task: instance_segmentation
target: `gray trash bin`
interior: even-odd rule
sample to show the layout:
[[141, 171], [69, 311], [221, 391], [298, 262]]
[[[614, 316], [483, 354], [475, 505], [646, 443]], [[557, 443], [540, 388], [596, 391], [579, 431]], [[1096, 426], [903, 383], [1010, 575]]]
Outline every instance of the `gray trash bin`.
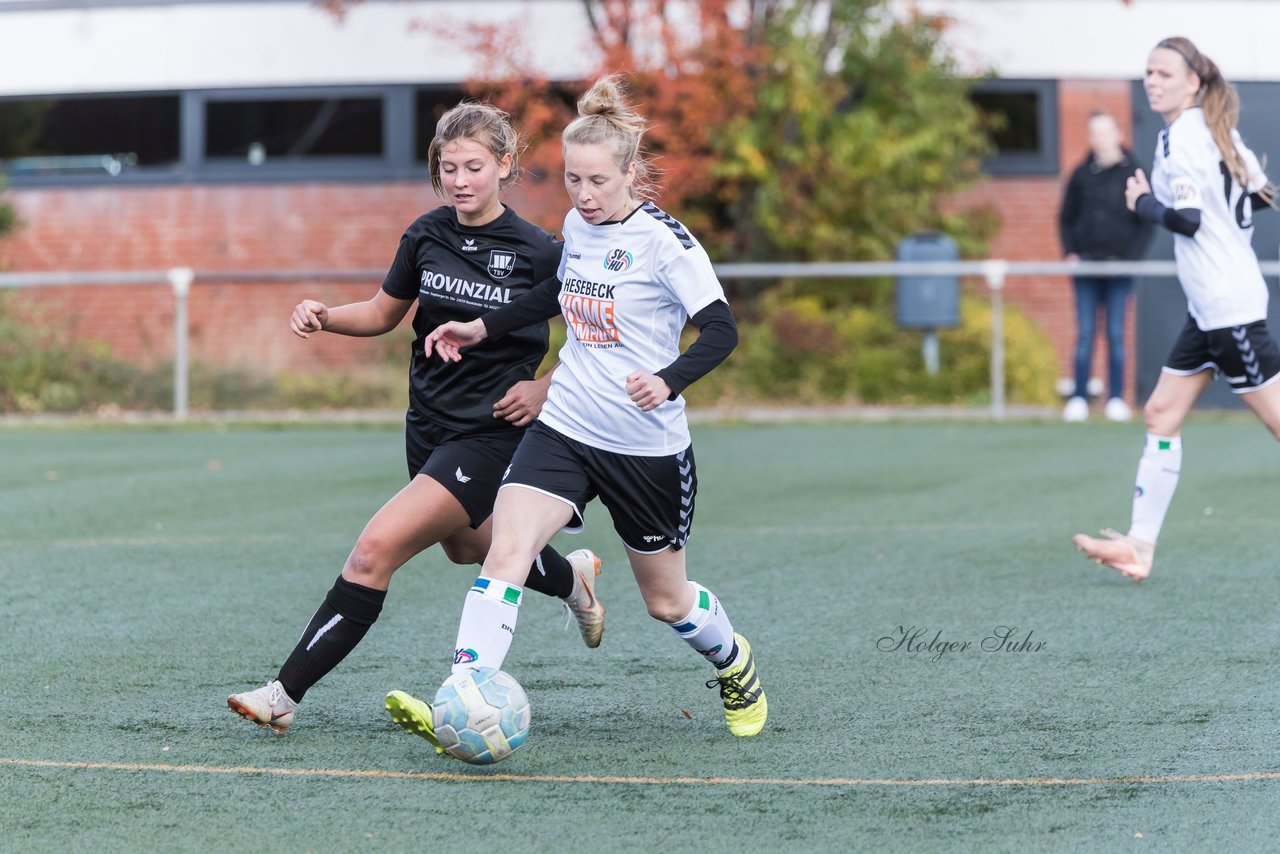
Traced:
[[[939, 365], [937, 329], [959, 326], [959, 277], [954, 275], [914, 275], [898, 277], [896, 285], [897, 322], [901, 328], [917, 328], [925, 330], [922, 348], [926, 369], [931, 374], [937, 374]], [[927, 262], [956, 261], [960, 259], [957, 244], [944, 233], [929, 231], [909, 235], [897, 244], [896, 258], [900, 261]]]

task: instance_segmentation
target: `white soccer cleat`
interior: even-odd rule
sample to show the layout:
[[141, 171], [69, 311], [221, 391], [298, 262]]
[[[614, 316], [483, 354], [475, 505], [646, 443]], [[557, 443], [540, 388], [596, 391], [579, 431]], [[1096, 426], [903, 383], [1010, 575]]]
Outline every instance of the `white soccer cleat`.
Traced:
[[232, 695], [227, 698], [227, 705], [239, 715], [261, 727], [270, 728], [274, 733], [282, 734], [287, 730], [293, 721], [298, 704], [288, 696], [280, 682], [276, 680], [256, 690]]
[[596, 576], [600, 575], [602, 561], [589, 549], [581, 549], [566, 555], [566, 560], [570, 563], [575, 577], [574, 590], [564, 602], [565, 612], [576, 620], [584, 643], [589, 648], [599, 647], [604, 630], [604, 608], [599, 602], [595, 593]]
[[1149, 576], [1153, 563], [1155, 544], [1143, 541], [1110, 529], [1100, 531], [1106, 539], [1098, 539], [1082, 534], [1075, 535], [1073, 541], [1076, 547], [1099, 565], [1107, 566], [1138, 583]]
[[1077, 396], [1072, 396], [1068, 401], [1063, 411], [1062, 417], [1065, 422], [1072, 423], [1077, 423], [1086, 421], [1089, 414], [1088, 402], [1085, 398]]
[[1104, 414], [1107, 419], [1114, 422], [1127, 422], [1131, 420], [1132, 416], [1131, 409], [1123, 399], [1116, 397], [1108, 399], [1104, 409]]

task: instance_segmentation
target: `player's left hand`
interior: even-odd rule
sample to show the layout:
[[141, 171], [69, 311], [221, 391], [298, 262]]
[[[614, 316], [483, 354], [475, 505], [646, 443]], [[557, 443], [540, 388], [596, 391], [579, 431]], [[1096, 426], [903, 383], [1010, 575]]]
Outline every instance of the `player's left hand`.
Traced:
[[538, 416], [546, 400], [549, 384], [541, 379], [536, 380], [516, 382], [503, 397], [494, 404], [494, 418], [503, 418], [515, 426], [525, 426]]
[[636, 371], [627, 376], [626, 390], [632, 401], [644, 412], [651, 411], [669, 399], [671, 391], [666, 382], [660, 377], [644, 371]]
[[1135, 211], [1137, 201], [1141, 196], [1152, 192], [1150, 185], [1142, 169], [1138, 168], [1133, 175], [1126, 180], [1125, 196], [1127, 209], [1131, 211]]

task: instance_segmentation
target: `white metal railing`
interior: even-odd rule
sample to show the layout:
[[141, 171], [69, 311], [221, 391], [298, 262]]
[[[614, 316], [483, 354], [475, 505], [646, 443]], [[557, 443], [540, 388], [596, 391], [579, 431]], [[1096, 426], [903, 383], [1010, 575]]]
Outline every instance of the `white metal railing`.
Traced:
[[[716, 265], [717, 275], [727, 279], [813, 279], [921, 276], [968, 276], [982, 278], [988, 289], [992, 310], [990, 370], [992, 419], [1001, 420], [1005, 415], [1003, 290], [1008, 276], [1101, 276], [1170, 277], [1176, 274], [1174, 261], [1053, 262], [988, 259], [975, 261], [783, 263], [729, 263]], [[174, 296], [174, 392], [173, 415], [178, 422], [187, 419], [189, 398], [188, 299], [193, 284], [224, 282], [378, 282], [384, 277], [384, 269], [320, 270], [254, 270], [197, 272], [184, 266], [158, 271], [0, 273], [0, 288], [145, 284], [168, 284]], [[1263, 275], [1280, 275], [1280, 261], [1261, 261]]]

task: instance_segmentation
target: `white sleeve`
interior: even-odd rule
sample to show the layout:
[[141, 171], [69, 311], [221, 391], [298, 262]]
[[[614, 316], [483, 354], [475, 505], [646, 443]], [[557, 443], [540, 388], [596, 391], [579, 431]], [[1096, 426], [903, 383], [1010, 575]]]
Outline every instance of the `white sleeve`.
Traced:
[[1163, 161], [1172, 196], [1166, 205], [1176, 210], [1187, 209], [1201, 209], [1203, 205], [1200, 186], [1195, 171], [1179, 157], [1173, 156]]
[[659, 269], [659, 278], [664, 286], [690, 317], [717, 300], [726, 301], [722, 287], [706, 252], [701, 245], [695, 245], [687, 250], [681, 247], [678, 253]]

